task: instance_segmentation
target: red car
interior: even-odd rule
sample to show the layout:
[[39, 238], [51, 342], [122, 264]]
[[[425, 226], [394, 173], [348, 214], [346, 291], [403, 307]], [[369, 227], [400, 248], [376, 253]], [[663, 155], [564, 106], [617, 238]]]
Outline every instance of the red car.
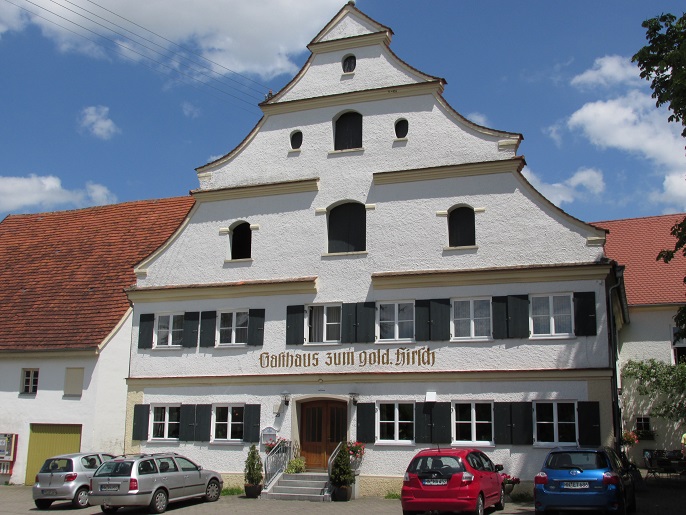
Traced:
[[499, 510], [504, 509], [504, 494], [502, 464], [495, 465], [482, 451], [472, 448], [427, 449], [418, 452], [409, 465], [405, 474], [401, 494], [401, 502], [404, 515], [414, 515], [428, 511], [470, 512], [476, 515], [483, 515], [485, 509], [492, 506]]

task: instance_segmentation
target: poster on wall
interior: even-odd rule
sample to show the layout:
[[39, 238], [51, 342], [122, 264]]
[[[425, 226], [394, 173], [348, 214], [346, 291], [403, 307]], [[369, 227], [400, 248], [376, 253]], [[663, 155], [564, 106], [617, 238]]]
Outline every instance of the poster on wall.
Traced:
[[0, 433], [0, 461], [14, 461], [14, 454], [17, 434], [4, 434]]

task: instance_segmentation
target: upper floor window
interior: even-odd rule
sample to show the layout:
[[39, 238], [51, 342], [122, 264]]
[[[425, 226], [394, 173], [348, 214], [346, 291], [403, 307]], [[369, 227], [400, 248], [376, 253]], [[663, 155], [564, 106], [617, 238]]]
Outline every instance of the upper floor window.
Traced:
[[460, 339], [481, 339], [490, 338], [492, 333], [491, 324], [491, 298], [486, 299], [475, 299], [453, 300], [453, 338]]
[[342, 204], [331, 209], [328, 214], [328, 253], [357, 252], [366, 250], [366, 216], [365, 205], [353, 202]]
[[395, 302], [393, 303], [380, 303], [378, 306], [378, 318], [379, 340], [414, 340], [414, 302]]
[[491, 443], [493, 440], [493, 404], [490, 402], [457, 402], [454, 404], [455, 424], [455, 441], [460, 442], [470, 442]]
[[362, 114], [353, 111], [341, 114], [335, 122], [334, 129], [334, 150], [341, 150], [362, 148]]
[[573, 444], [577, 443], [577, 411], [575, 402], [559, 402], [534, 402], [535, 439], [536, 443]]
[[152, 410], [152, 439], [178, 439], [180, 427], [180, 414], [181, 408], [178, 406], [154, 406]]
[[294, 131], [291, 135], [290, 137], [291, 149], [295, 150], [300, 149], [303, 141], [303, 133], [300, 131]]
[[531, 335], [569, 335], [574, 334], [572, 317], [572, 297], [569, 293], [560, 295], [531, 296]]
[[249, 259], [251, 256], [251, 237], [252, 233], [249, 222], [241, 222], [233, 227], [231, 231], [231, 260], [242, 259]]
[[454, 247], [473, 246], [476, 244], [475, 239], [475, 225], [474, 210], [470, 207], [463, 206], [452, 209], [449, 213], [448, 219], [449, 239], [449, 246]]
[[674, 364], [678, 364], [686, 360], [686, 340], [680, 340], [674, 341], [677, 332], [677, 328], [673, 326], [672, 331], [672, 344], [673, 348]]
[[409, 127], [409, 122], [405, 119], [401, 119], [395, 122], [395, 132], [396, 138], [401, 139], [406, 138], [408, 133]]
[[156, 324], [157, 326], [155, 332], [156, 337], [155, 346], [173, 346], [182, 344], [184, 316], [181, 312], [180, 314], [172, 314], [158, 315], [156, 318]]
[[342, 305], [316, 305], [314, 306], [308, 306], [307, 313], [308, 343], [339, 343], [341, 339], [341, 319]]
[[346, 56], [345, 56], [342, 62], [342, 66], [344, 74], [345, 73], [350, 73], [354, 71], [356, 67], [356, 59], [355, 55], [348, 55]]
[[213, 411], [213, 429], [212, 440], [233, 440], [242, 441], [244, 433], [244, 406], [216, 405]]
[[218, 319], [218, 345], [240, 344], [247, 344], [248, 337], [249, 312], [245, 310], [240, 311], [234, 311], [220, 312]]
[[380, 403], [378, 407], [379, 408], [378, 429], [379, 440], [393, 442], [410, 442], [414, 440], [414, 403]]
[[26, 394], [37, 394], [38, 385], [39, 369], [22, 369], [22, 382], [21, 393]]

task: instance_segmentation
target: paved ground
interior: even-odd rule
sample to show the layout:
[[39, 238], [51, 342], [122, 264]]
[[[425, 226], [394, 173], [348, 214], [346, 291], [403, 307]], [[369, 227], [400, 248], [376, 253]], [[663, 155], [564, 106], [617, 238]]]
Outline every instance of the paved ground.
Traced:
[[[225, 496], [215, 503], [206, 503], [195, 501], [174, 504], [170, 505], [168, 512], [174, 515], [218, 514], [253, 515], [257, 513], [264, 513], [280, 515], [307, 515], [311, 514], [340, 515], [348, 514], [353, 515], [399, 515], [401, 511], [400, 501], [377, 498], [363, 498], [345, 503], [315, 503], [304, 501], [288, 501], [248, 499], [242, 496]], [[636, 515], [676, 515], [686, 513], [686, 477], [675, 479], [662, 478], [649, 480], [637, 494], [638, 509]], [[35, 515], [39, 512], [32, 501], [31, 488], [23, 486], [0, 486], [0, 514], [5, 515]], [[92, 507], [82, 510], [73, 510], [68, 503], [55, 503], [47, 513], [77, 513], [81, 515], [102, 515], [99, 507]], [[507, 503], [505, 510], [494, 514], [510, 515], [514, 514], [531, 515], [535, 514], [532, 503]], [[124, 515], [142, 515], [148, 511], [140, 509], [123, 509], [118, 512]]]

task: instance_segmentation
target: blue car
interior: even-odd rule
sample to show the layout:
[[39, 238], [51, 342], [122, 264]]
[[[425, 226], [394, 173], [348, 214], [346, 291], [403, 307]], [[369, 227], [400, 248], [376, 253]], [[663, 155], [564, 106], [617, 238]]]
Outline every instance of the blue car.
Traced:
[[635, 488], [630, 468], [611, 447], [592, 448], [580, 447], [558, 447], [549, 452], [541, 470], [534, 478], [534, 506], [537, 513], [559, 510], [601, 510], [607, 513], [623, 515], [636, 510]]

